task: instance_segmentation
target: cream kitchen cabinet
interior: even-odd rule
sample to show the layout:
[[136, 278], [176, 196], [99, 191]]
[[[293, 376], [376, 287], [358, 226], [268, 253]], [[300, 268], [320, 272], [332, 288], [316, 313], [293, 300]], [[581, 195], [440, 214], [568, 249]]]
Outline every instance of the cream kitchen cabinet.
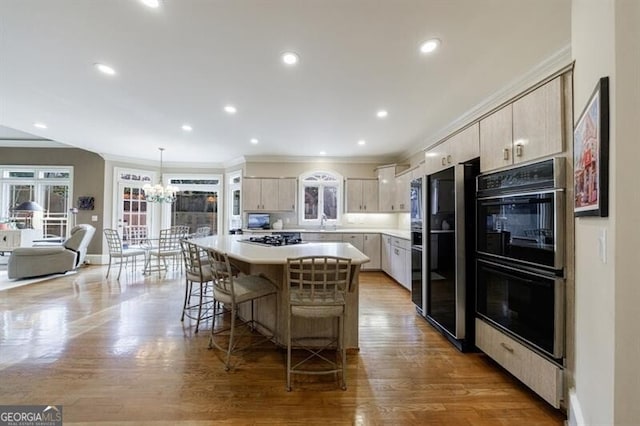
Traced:
[[535, 352], [481, 319], [475, 318], [476, 346], [553, 406], [559, 409], [562, 396], [563, 382], [563, 372], [561, 367], [541, 356]]
[[379, 212], [391, 212], [395, 211], [395, 180], [395, 165], [382, 167], [377, 168], [378, 173], [379, 195]]
[[411, 285], [411, 268], [410, 241], [405, 239], [390, 236], [383, 233], [381, 247], [381, 264], [382, 270], [392, 277], [396, 281], [410, 291]]
[[253, 178], [245, 177], [243, 180], [243, 209], [246, 211], [295, 211], [296, 178]]
[[395, 183], [396, 183], [395, 196], [395, 211], [400, 212], [408, 212], [410, 205], [410, 192], [411, 172], [407, 171], [396, 176]]
[[480, 145], [479, 124], [475, 123], [452, 136], [425, 153], [425, 174], [431, 174], [464, 162], [471, 160], [480, 156]]
[[399, 212], [408, 211], [409, 206], [404, 198], [397, 196], [398, 188], [402, 183], [397, 181], [397, 176], [409, 167], [405, 165], [398, 165], [394, 164], [377, 168], [379, 189], [379, 212]]
[[342, 241], [347, 242], [351, 244], [368, 257], [369, 257], [370, 261], [362, 265], [363, 270], [380, 270], [381, 245], [380, 240], [381, 242], [380, 234], [364, 233], [346, 233], [342, 235]]
[[333, 232], [327, 232], [311, 233], [305, 232], [301, 234], [303, 241], [316, 242], [343, 242], [342, 234]]
[[346, 213], [379, 212], [379, 201], [378, 197], [379, 185], [377, 179], [347, 179], [345, 184], [346, 188]]
[[563, 144], [562, 85], [562, 77], [558, 77], [512, 103], [507, 105], [480, 121], [480, 146], [481, 172], [488, 171], [502, 167], [529, 161], [562, 152], [564, 148]]

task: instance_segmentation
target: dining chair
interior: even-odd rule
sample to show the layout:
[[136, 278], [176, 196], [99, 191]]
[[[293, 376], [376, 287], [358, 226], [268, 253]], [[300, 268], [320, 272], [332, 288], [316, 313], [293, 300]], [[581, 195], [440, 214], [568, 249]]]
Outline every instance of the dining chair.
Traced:
[[[306, 256], [287, 259], [287, 270], [286, 275], [289, 294], [287, 311], [287, 391], [291, 390], [291, 376], [295, 374], [306, 375], [316, 375], [335, 374], [339, 376], [341, 388], [346, 390], [346, 350], [344, 342], [345, 326], [346, 297], [351, 277], [351, 259], [333, 256]], [[318, 337], [292, 336], [292, 323], [297, 318], [316, 320], [326, 319], [338, 319], [337, 335]], [[305, 354], [301, 360], [292, 365], [292, 350], [294, 346]], [[327, 349], [336, 349], [339, 360], [331, 359], [326, 355]]]
[[141, 246], [149, 244], [149, 240], [148, 227], [145, 225], [128, 225], [124, 227], [123, 234], [123, 241], [132, 246]]
[[184, 321], [185, 316], [196, 321], [195, 333], [198, 333], [200, 322], [210, 318], [215, 312], [215, 302], [213, 298], [213, 276], [206, 251], [195, 244], [186, 240], [180, 241], [185, 270], [185, 295], [181, 317], [181, 321]]
[[[170, 260], [174, 267], [174, 271], [178, 267], [182, 268], [179, 259], [181, 255], [180, 240], [185, 237], [180, 233], [171, 228], [160, 230], [160, 234], [157, 246], [153, 247], [149, 250], [149, 256], [147, 263], [146, 271], [151, 272], [157, 270], [159, 274], [163, 271], [168, 271], [169, 265], [167, 260]], [[152, 265], [154, 259], [156, 260], [156, 264]]]
[[[214, 282], [213, 290], [215, 302], [220, 303], [223, 308], [222, 315], [214, 315], [209, 340], [209, 348], [216, 348], [226, 353], [224, 363], [226, 372], [231, 369], [231, 355], [247, 349], [275, 337], [273, 331], [254, 317], [254, 301], [273, 295], [274, 303], [277, 303], [275, 285], [264, 276], [236, 274], [230, 262], [227, 254], [213, 249], [208, 250]], [[239, 317], [239, 305], [250, 302], [250, 318], [244, 319]], [[244, 336], [252, 342], [243, 346], [237, 346]], [[229, 321], [228, 326], [223, 324], [224, 318], [229, 313]], [[254, 332], [259, 328], [262, 335], [258, 335]], [[226, 339], [226, 344], [220, 343]]]
[[119, 260], [119, 268], [117, 280], [119, 280], [121, 273], [123, 264], [128, 265], [130, 259], [132, 260], [134, 269], [135, 269], [137, 256], [145, 256], [146, 254], [145, 250], [140, 248], [124, 248], [118, 231], [114, 229], [104, 229], [104, 233], [107, 241], [109, 252], [109, 263], [106, 278], [108, 278], [113, 260]]

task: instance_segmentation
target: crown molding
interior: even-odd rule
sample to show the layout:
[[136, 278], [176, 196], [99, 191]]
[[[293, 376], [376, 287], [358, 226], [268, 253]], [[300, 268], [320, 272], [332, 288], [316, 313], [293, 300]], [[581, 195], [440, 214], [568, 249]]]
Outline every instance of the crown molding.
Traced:
[[448, 136], [477, 120], [500, 105], [516, 97], [551, 75], [571, 65], [572, 61], [571, 52], [571, 44], [569, 43], [539, 63], [525, 74], [508, 82], [498, 90], [463, 113], [437, 132], [418, 141], [410, 148], [404, 151], [401, 158], [408, 158], [435, 145]]
[[341, 157], [319, 156], [244, 156], [245, 162], [270, 163], [346, 163], [369, 164], [379, 164], [383, 163], [394, 162], [397, 157], [393, 156], [367, 157], [360, 156], [356, 157]]
[[69, 148], [69, 146], [49, 139], [29, 138], [0, 138], [0, 147], [6, 147], [29, 148]]

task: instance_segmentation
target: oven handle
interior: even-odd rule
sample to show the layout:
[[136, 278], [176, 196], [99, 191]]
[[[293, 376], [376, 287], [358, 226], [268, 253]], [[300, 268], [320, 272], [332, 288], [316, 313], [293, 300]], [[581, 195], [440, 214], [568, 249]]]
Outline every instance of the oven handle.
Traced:
[[[529, 270], [524, 270], [516, 267], [508, 266], [504, 264], [490, 261], [483, 259], [477, 259], [478, 262], [491, 266], [519, 273], [523, 273], [541, 278], [554, 280], [556, 283], [561, 282], [565, 279], [562, 277], [552, 276], [534, 272]], [[523, 278], [518, 277], [519, 280]]]
[[507, 193], [500, 195], [489, 196], [483, 197], [478, 197], [477, 200], [486, 200], [499, 199], [511, 197], [527, 196], [543, 194], [548, 194], [553, 193], [564, 192], [565, 190], [561, 188], [557, 188], [555, 189], [543, 190], [539, 191], [535, 191], [516, 193]]

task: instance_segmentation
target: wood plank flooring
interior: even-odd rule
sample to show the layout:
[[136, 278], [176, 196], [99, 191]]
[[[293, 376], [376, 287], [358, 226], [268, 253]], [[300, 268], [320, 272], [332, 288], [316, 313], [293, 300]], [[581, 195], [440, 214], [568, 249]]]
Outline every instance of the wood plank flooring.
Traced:
[[461, 425], [562, 425], [565, 418], [480, 353], [462, 355], [416, 313], [407, 292], [382, 273], [361, 273], [360, 350], [348, 354], [347, 391], [340, 390], [333, 381], [320, 382], [296, 381], [292, 392], [285, 391], [285, 351], [272, 345], [244, 354], [235, 370], [226, 373], [217, 351], [207, 350], [209, 323], [203, 324], [199, 334], [193, 334], [194, 323], [179, 321], [184, 285], [178, 272], [169, 272], [165, 280], [124, 271], [120, 282], [104, 279], [105, 267], [95, 266], [82, 269], [78, 274], [0, 292], [0, 404], [62, 404], [65, 424], [212, 424]]

